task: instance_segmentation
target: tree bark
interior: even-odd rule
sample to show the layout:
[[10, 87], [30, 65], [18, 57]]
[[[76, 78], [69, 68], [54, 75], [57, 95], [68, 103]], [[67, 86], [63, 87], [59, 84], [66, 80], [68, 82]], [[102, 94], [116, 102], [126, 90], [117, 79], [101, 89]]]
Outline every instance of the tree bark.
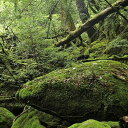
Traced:
[[[84, 23], [90, 18], [89, 12], [88, 14], [88, 10], [84, 2], [84, 0], [76, 0], [76, 4], [78, 12], [79, 12], [79, 16], [83, 24]], [[87, 30], [87, 34], [89, 38], [89, 42], [91, 42], [95, 41], [96, 37], [95, 39], [96, 31], [93, 26], [91, 27], [89, 27], [91, 28]]]
[[65, 30], [66, 29], [69, 31], [67, 32], [74, 31], [76, 29], [73, 19], [70, 12], [69, 12], [67, 0], [61, 0], [61, 21]]
[[89, 29], [100, 21], [104, 19], [109, 15], [115, 12], [116, 12], [123, 7], [124, 7], [128, 6], [128, 1], [126, 0], [121, 0], [117, 2], [112, 5], [112, 7], [109, 7], [104, 10], [95, 16], [91, 19], [89, 20], [81, 26], [80, 27], [80, 28], [76, 30], [71, 33], [65, 38], [56, 44], [57, 47], [62, 46], [69, 43], [69, 42], [73, 40], [77, 37], [78, 37], [84, 32], [89, 30]]

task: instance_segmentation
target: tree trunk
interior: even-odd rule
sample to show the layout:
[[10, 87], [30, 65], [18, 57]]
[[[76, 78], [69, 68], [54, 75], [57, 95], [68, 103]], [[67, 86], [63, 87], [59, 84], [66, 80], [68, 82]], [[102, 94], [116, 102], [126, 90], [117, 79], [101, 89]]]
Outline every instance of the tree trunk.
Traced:
[[112, 5], [112, 7], [109, 7], [104, 10], [95, 16], [91, 19], [89, 20], [81, 26], [80, 27], [78, 30], [76, 30], [67, 36], [67, 37], [56, 44], [57, 47], [62, 46], [68, 43], [73, 40], [77, 37], [78, 37], [84, 32], [89, 30], [90, 28], [104, 19], [109, 15], [112, 13], [116, 12], [123, 7], [124, 7], [128, 6], [128, 1], [126, 0], [121, 0], [117, 2]]
[[66, 29], [69, 31], [67, 32], [74, 31], [76, 28], [74, 22], [68, 8], [67, 0], [61, 0], [61, 21], [65, 30]]
[[[90, 18], [89, 12], [88, 14], [88, 10], [84, 2], [84, 0], [76, 0], [76, 3], [77, 9], [79, 13], [80, 18], [83, 24], [84, 23]], [[96, 37], [95, 39], [96, 31], [94, 28], [95, 27], [89, 27], [91, 28], [87, 30], [87, 34], [89, 38], [90, 42], [91, 42], [95, 41]]]

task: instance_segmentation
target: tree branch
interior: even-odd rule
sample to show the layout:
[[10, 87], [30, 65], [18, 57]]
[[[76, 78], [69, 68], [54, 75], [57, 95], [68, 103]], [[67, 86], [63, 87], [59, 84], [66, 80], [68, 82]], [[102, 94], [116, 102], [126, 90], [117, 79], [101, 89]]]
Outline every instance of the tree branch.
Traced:
[[[117, 13], [128, 22], [128, 20], [124, 15], [119, 12], [119, 10], [117, 10]], [[105, 1], [109, 6], [113, 8], [113, 6], [106, 0]]]

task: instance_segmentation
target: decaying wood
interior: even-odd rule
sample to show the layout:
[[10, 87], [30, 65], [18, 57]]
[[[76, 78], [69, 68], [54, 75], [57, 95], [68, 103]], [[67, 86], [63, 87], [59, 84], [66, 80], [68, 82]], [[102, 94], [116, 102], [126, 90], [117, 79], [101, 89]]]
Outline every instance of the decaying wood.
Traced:
[[89, 29], [100, 21], [104, 19], [109, 15], [115, 12], [116, 12], [122, 8], [128, 6], [128, 0], [121, 0], [117, 2], [112, 5], [112, 7], [109, 7], [104, 10], [101, 12], [97, 14], [97, 15], [90, 19], [81, 26], [76, 30], [72, 32], [65, 38], [56, 44], [57, 47], [62, 46], [63, 46], [73, 40], [78, 37], [84, 32], [89, 30]]

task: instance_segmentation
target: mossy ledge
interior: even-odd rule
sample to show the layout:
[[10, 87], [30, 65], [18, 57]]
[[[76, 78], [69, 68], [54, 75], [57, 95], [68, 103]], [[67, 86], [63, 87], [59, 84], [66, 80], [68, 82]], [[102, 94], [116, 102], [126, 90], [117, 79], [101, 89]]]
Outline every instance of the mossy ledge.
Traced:
[[113, 120], [113, 117], [117, 119], [121, 116], [125, 115], [128, 109], [128, 65], [118, 62], [110, 60], [105, 60], [103, 61], [87, 62], [76, 66], [71, 68], [59, 70], [54, 71], [46, 75], [37, 78], [32, 81], [26, 83], [22, 87], [17, 93], [17, 98], [29, 105], [35, 105], [39, 107], [48, 109], [53, 111], [62, 116], [77, 116], [84, 117], [84, 120], [88, 118], [104, 119], [109, 118], [109, 120]]

